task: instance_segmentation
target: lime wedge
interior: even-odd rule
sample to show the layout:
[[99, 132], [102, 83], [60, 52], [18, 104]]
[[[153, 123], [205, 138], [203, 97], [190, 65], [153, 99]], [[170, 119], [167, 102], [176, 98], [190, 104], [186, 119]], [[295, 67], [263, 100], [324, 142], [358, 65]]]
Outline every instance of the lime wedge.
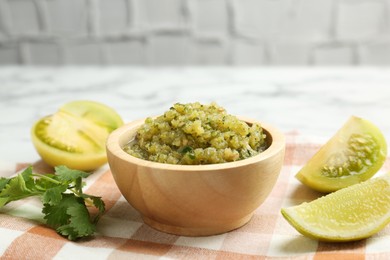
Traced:
[[384, 228], [390, 221], [390, 173], [386, 175], [344, 188], [315, 200], [309, 203], [303, 203], [297, 206], [282, 208], [281, 212], [284, 217], [296, 230], [304, 235], [321, 241], [338, 242], [354, 241], [369, 237]]

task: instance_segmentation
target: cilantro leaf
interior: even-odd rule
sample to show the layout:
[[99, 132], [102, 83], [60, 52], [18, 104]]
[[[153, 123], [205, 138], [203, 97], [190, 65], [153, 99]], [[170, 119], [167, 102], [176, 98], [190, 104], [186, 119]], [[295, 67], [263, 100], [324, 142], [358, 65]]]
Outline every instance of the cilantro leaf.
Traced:
[[20, 174], [15, 177], [9, 179], [8, 183], [3, 188], [0, 193], [0, 207], [1, 207], [12, 201], [18, 200], [40, 194], [34, 188], [34, 180], [32, 177], [32, 173], [31, 166], [24, 171]]
[[46, 223], [51, 227], [55, 229], [56, 229], [61, 226], [64, 225], [68, 224], [70, 216], [66, 213], [67, 209], [73, 205], [79, 203], [80, 198], [77, 197], [72, 194], [63, 194], [61, 200], [56, 204], [54, 205], [46, 204], [45, 203], [41, 213], [45, 214], [44, 219], [46, 219]]
[[3, 190], [6, 185], [7, 185], [10, 180], [10, 179], [3, 177], [1, 178], [0, 179], [0, 193], [2, 189]]
[[98, 213], [94, 218], [93, 221], [93, 223], [97, 223], [101, 216], [105, 211], [105, 204], [101, 197], [98, 197], [86, 194], [83, 194], [82, 196], [87, 202], [90, 201], [91, 201], [94, 207], [98, 209], [99, 212]]
[[58, 166], [56, 167], [55, 168], [55, 172], [58, 180], [64, 182], [68, 182], [68, 183], [77, 181], [76, 180], [76, 179], [81, 178], [85, 178], [89, 176], [89, 174], [83, 171], [69, 169], [68, 167], [64, 166]]
[[74, 240], [77, 238], [89, 236], [93, 234], [96, 229], [92, 222], [91, 224], [89, 213], [85, 205], [80, 203], [81, 204], [76, 204], [68, 208], [66, 212], [70, 217], [69, 220], [69, 224], [61, 226], [56, 230], [64, 236], [67, 236], [69, 240]]
[[103, 200], [102, 201], [101, 197], [90, 196], [91, 200], [92, 199], [94, 206], [98, 209], [100, 213], [103, 213], [105, 210], [105, 204]]
[[68, 187], [67, 185], [60, 185], [48, 189], [43, 193], [42, 197], [42, 201], [44, 204], [55, 205], [59, 203], [62, 198], [62, 193], [66, 191]]
[[35, 181], [33, 177], [32, 167], [31, 166], [27, 168], [20, 174], [19, 173], [19, 177], [23, 178], [24, 188], [27, 190], [31, 190], [29, 191], [35, 190]]
[[76, 238], [83, 237], [91, 235], [95, 232], [95, 226], [91, 222], [89, 213], [86, 207], [83, 199], [72, 194], [64, 194], [62, 199], [58, 204], [54, 205], [45, 204], [43, 211], [42, 211], [45, 215], [44, 219], [46, 219], [48, 225], [55, 229], [62, 235], [67, 236], [71, 240], [75, 240]]

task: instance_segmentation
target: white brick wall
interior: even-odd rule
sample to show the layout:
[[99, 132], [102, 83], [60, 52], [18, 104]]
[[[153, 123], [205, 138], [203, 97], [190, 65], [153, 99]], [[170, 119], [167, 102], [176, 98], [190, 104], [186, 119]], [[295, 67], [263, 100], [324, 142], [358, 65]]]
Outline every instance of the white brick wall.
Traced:
[[90, 64], [119, 65], [291, 65], [390, 65], [390, 0], [0, 0], [0, 65], [11, 64], [42, 65]]

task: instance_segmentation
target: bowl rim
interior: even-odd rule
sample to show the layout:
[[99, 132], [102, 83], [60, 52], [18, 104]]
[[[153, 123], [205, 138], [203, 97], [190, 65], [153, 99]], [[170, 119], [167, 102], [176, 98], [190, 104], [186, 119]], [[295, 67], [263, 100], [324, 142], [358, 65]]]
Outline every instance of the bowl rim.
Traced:
[[[275, 155], [285, 148], [285, 138], [284, 134], [272, 125], [250, 118], [241, 116], [237, 116], [237, 118], [251, 124], [255, 123], [259, 123], [263, 129], [267, 133], [267, 137], [271, 137], [272, 141], [269, 147], [262, 152], [254, 156], [244, 159], [232, 162], [198, 165], [186, 165], [170, 164], [150, 161], [133, 156], [125, 152], [120, 144], [121, 138], [136, 128], [140, 127], [144, 123], [146, 118], [144, 118], [132, 121], [122, 126], [111, 132], [106, 141], [106, 149], [107, 155], [112, 154], [112, 156], [120, 158], [122, 161], [126, 161], [133, 164], [145, 167], [166, 170], [175, 170], [192, 172], [195, 171], [202, 171], [206, 170], [208, 171], [226, 169], [230, 169], [249, 165], [263, 161]], [[109, 164], [110, 160], [108, 160]]]

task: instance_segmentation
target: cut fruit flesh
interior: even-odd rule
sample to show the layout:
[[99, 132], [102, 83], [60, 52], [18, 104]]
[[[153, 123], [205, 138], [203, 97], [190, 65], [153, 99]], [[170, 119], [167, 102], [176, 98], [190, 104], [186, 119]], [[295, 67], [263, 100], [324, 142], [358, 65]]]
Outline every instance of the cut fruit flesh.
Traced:
[[58, 112], [52, 116], [40, 121], [36, 128], [38, 136], [45, 142], [56, 148], [70, 152], [78, 153], [99, 152], [104, 151], [105, 139], [109, 133], [107, 129], [82, 118], [78, 118], [70, 116], [62, 112]]
[[385, 138], [379, 129], [369, 121], [356, 117], [351, 117], [339, 131], [318, 151], [296, 175], [296, 178], [306, 185], [320, 192], [332, 192], [369, 179], [380, 169], [386, 159], [387, 151], [387, 146]]
[[281, 212], [285, 219], [298, 231], [304, 235], [321, 241], [338, 242], [354, 241], [366, 238], [376, 233], [387, 225], [390, 221], [390, 174], [386, 174], [385, 176], [376, 178], [348, 187], [327, 195], [311, 202], [287, 208], [282, 208]]
[[97, 102], [91, 101], [82, 100], [80, 101], [73, 101], [66, 104], [62, 106], [59, 110], [79, 118], [83, 118], [96, 124], [106, 128], [111, 132], [119, 126], [123, 124], [123, 122], [121, 118], [114, 110], [109, 107]]
[[36, 149], [44, 161], [52, 166], [65, 165], [70, 168], [82, 170], [93, 170], [103, 165], [107, 161], [105, 149], [105, 142], [110, 132], [123, 124], [122, 120], [116, 112], [110, 108], [100, 103], [89, 101], [76, 101], [66, 104], [60, 108], [58, 112], [50, 116], [45, 117], [36, 122], [32, 129], [32, 140]]

